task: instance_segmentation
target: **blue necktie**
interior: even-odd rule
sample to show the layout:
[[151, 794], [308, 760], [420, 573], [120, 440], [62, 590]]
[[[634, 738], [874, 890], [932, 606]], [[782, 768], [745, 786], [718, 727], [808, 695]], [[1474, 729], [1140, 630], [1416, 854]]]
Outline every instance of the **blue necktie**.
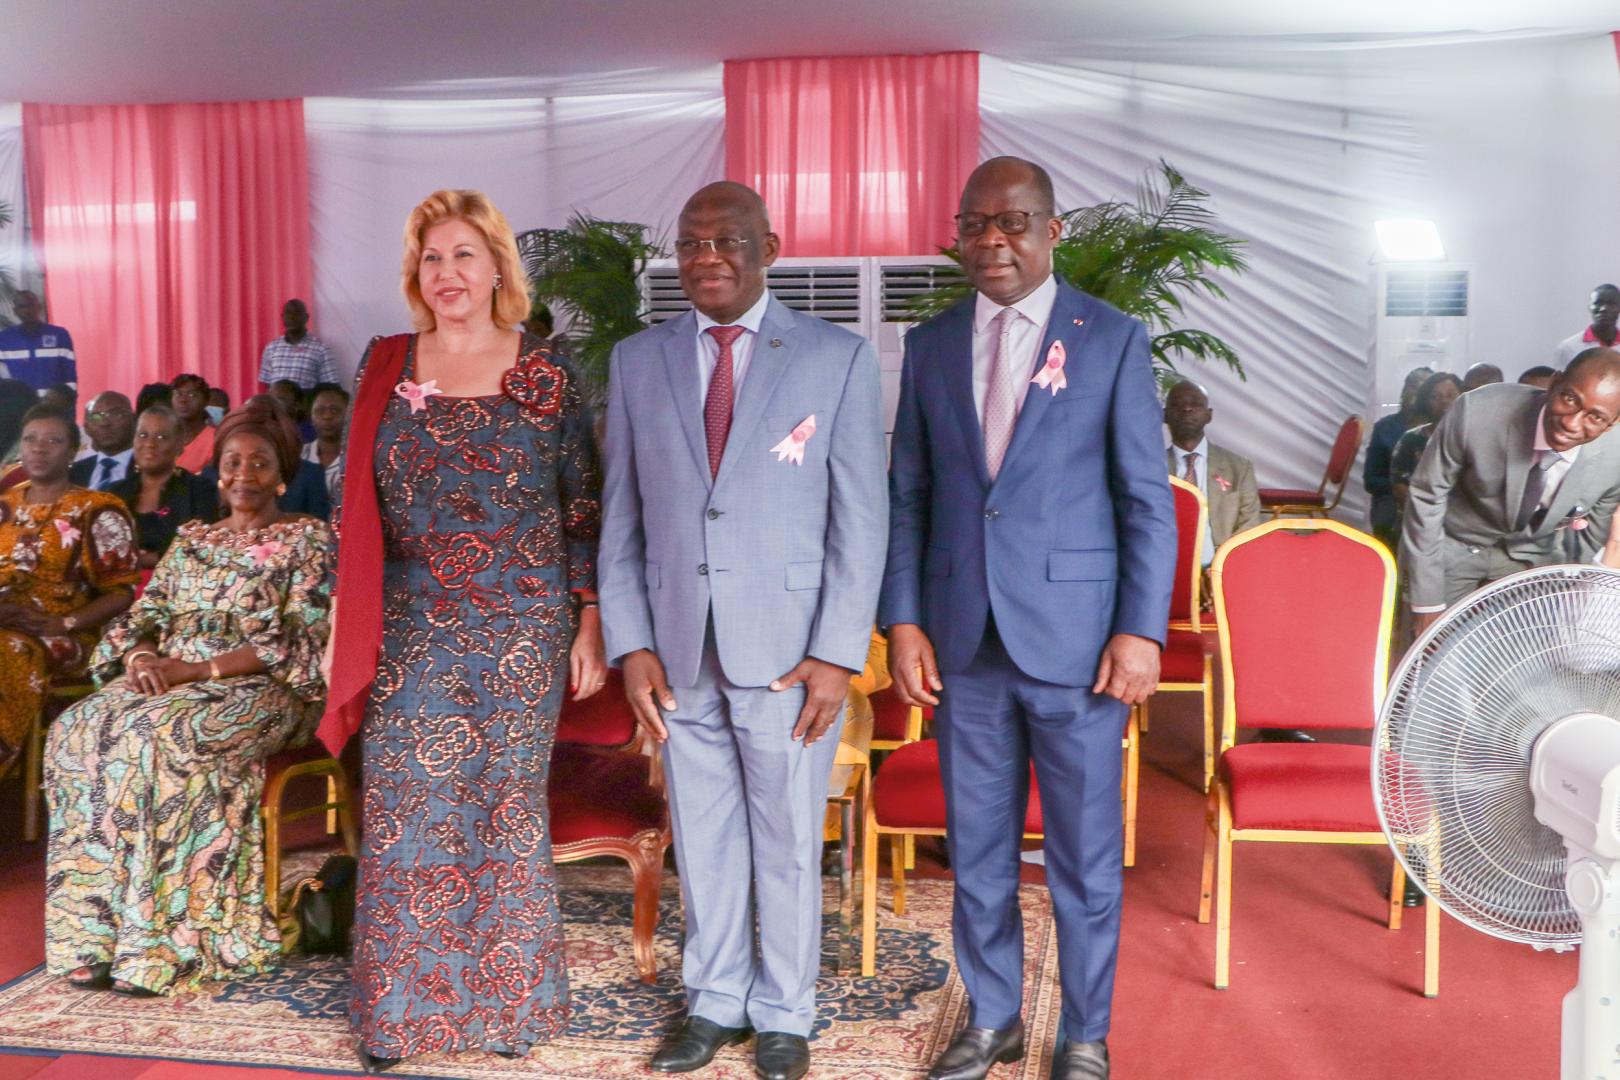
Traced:
[[104, 490], [111, 481], [111, 474], [117, 463], [117, 459], [109, 456], [103, 456], [100, 460], [100, 474], [96, 481], [95, 486], [97, 490]]

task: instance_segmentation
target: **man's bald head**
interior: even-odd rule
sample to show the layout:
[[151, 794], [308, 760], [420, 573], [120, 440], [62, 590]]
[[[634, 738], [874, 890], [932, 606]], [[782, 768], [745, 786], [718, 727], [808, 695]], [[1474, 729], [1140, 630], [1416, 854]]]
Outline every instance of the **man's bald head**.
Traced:
[[1013, 156], [999, 156], [985, 161], [975, 168], [964, 185], [961, 207], [966, 208], [969, 196], [987, 187], [998, 188], [1003, 186], [1026, 185], [1033, 196], [1033, 204], [1025, 208], [1049, 215], [1055, 213], [1055, 198], [1053, 184], [1049, 173], [1037, 163]]
[[711, 183], [701, 188], [688, 199], [681, 212], [683, 218], [694, 211], [719, 208], [732, 210], [739, 216], [752, 218], [761, 234], [767, 233], [770, 229], [766, 204], [763, 199], [755, 190], [740, 182], [724, 180]]
[[130, 448], [133, 437], [135, 416], [129, 397], [119, 392], [110, 390], [101, 392], [91, 399], [85, 410], [85, 430], [95, 451], [105, 454], [118, 454]]
[[1465, 392], [1473, 390], [1485, 385], [1495, 384], [1503, 382], [1505, 377], [1500, 367], [1494, 364], [1486, 363], [1476, 363], [1465, 371], [1462, 382], [1463, 388]]
[[1206, 389], [1191, 380], [1184, 379], [1174, 384], [1165, 395], [1164, 421], [1171, 434], [1172, 441], [1183, 450], [1194, 450], [1203, 439], [1206, 428], [1214, 417]]

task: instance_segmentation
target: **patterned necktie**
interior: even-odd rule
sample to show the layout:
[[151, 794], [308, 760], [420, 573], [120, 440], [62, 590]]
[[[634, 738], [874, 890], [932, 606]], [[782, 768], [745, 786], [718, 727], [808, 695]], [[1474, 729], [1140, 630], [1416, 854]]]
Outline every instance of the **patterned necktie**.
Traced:
[[1006, 306], [996, 317], [996, 339], [995, 352], [991, 361], [983, 427], [987, 467], [991, 480], [996, 478], [1011, 440], [1017, 416], [1017, 402], [1012, 369], [1015, 363], [1009, 341], [1011, 330], [1020, 313]]
[[1190, 451], [1185, 455], [1183, 480], [1194, 486], [1199, 486], [1196, 465], [1199, 454], [1195, 451]]
[[1528, 526], [1539, 527], [1541, 515], [1538, 513], [1546, 486], [1548, 470], [1562, 457], [1556, 452], [1549, 449], [1536, 451], [1536, 458], [1527, 476], [1525, 489], [1515, 527], [1520, 532]]
[[103, 456], [100, 460], [100, 474], [94, 485], [97, 490], [105, 489], [111, 479], [111, 473], [117, 463], [116, 458], [109, 456]]
[[716, 478], [726, 445], [732, 420], [734, 393], [734, 379], [732, 345], [744, 332], [743, 326], [710, 326], [707, 331], [718, 343], [718, 358], [710, 378], [704, 409], [704, 421], [711, 478]]

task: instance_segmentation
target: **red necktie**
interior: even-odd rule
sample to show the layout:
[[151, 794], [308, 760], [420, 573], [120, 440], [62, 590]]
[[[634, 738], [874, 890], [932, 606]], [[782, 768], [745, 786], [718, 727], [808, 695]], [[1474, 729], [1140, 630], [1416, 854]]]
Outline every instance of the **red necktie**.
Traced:
[[718, 358], [710, 378], [704, 409], [704, 421], [711, 478], [717, 475], [726, 445], [732, 420], [734, 389], [732, 344], [745, 332], [743, 326], [710, 326], [706, 331], [717, 341], [719, 349]]

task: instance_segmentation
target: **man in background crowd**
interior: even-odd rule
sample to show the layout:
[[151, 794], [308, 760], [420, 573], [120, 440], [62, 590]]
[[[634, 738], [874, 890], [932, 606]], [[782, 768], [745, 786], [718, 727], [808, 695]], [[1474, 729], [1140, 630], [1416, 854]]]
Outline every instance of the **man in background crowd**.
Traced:
[[108, 490], [128, 475], [132, 461], [135, 415], [128, 397], [116, 391], [105, 391], [91, 399], [85, 413], [85, 431], [90, 441], [90, 448], [70, 467], [69, 478], [73, 484], [97, 490]]
[[286, 301], [281, 314], [285, 334], [267, 343], [262, 352], [259, 382], [268, 388], [282, 380], [292, 381], [302, 392], [310, 390], [319, 383], [337, 383], [338, 377], [334, 363], [326, 346], [308, 331], [309, 312], [304, 300], [294, 298]]
[[1449, 606], [1483, 584], [1527, 568], [1568, 561], [1589, 563], [1604, 545], [1614, 508], [1620, 504], [1620, 442], [1607, 434], [1620, 416], [1620, 352], [1594, 347], [1578, 355], [1546, 393], [1520, 385], [1491, 386], [1459, 397], [1437, 426], [1411, 480], [1401, 539], [1401, 556], [1416, 633], [1420, 634]]
[[1393, 550], [1398, 542], [1398, 515], [1390, 478], [1390, 466], [1394, 449], [1403, 434], [1422, 420], [1413, 407], [1418, 389], [1433, 372], [1430, 367], [1418, 367], [1409, 372], [1404, 380], [1397, 412], [1381, 418], [1373, 426], [1365, 458], [1363, 481], [1371, 500], [1369, 516], [1373, 534]]
[[1591, 321], [1586, 329], [1570, 336], [1556, 346], [1551, 364], [1557, 368], [1565, 368], [1576, 355], [1592, 347], [1615, 348], [1620, 336], [1620, 287], [1606, 282], [1597, 286], [1591, 292], [1589, 306]]
[[1462, 381], [1463, 391], [1468, 392], [1483, 386], [1501, 383], [1506, 379], [1502, 370], [1498, 365], [1487, 363], [1477, 363], [1472, 365], [1465, 371]]
[[1233, 535], [1261, 523], [1261, 511], [1253, 464], [1247, 459], [1209, 441], [1205, 432], [1214, 415], [1205, 389], [1187, 379], [1175, 384], [1166, 395], [1164, 419], [1173, 443], [1165, 450], [1169, 474], [1196, 486], [1205, 495], [1209, 512], [1201, 559], [1202, 566], [1210, 566], [1217, 548]]
[[13, 307], [19, 324], [0, 331], [0, 377], [7, 377], [26, 383], [38, 392], [58, 383], [77, 384], [76, 359], [71, 337], [66, 329], [42, 321], [42, 305], [36, 293], [25, 289], [14, 296]]
[[1533, 387], [1537, 389], [1546, 390], [1550, 388], [1552, 382], [1558, 374], [1558, 370], [1548, 365], [1536, 365], [1525, 370], [1517, 380], [1518, 384]]

